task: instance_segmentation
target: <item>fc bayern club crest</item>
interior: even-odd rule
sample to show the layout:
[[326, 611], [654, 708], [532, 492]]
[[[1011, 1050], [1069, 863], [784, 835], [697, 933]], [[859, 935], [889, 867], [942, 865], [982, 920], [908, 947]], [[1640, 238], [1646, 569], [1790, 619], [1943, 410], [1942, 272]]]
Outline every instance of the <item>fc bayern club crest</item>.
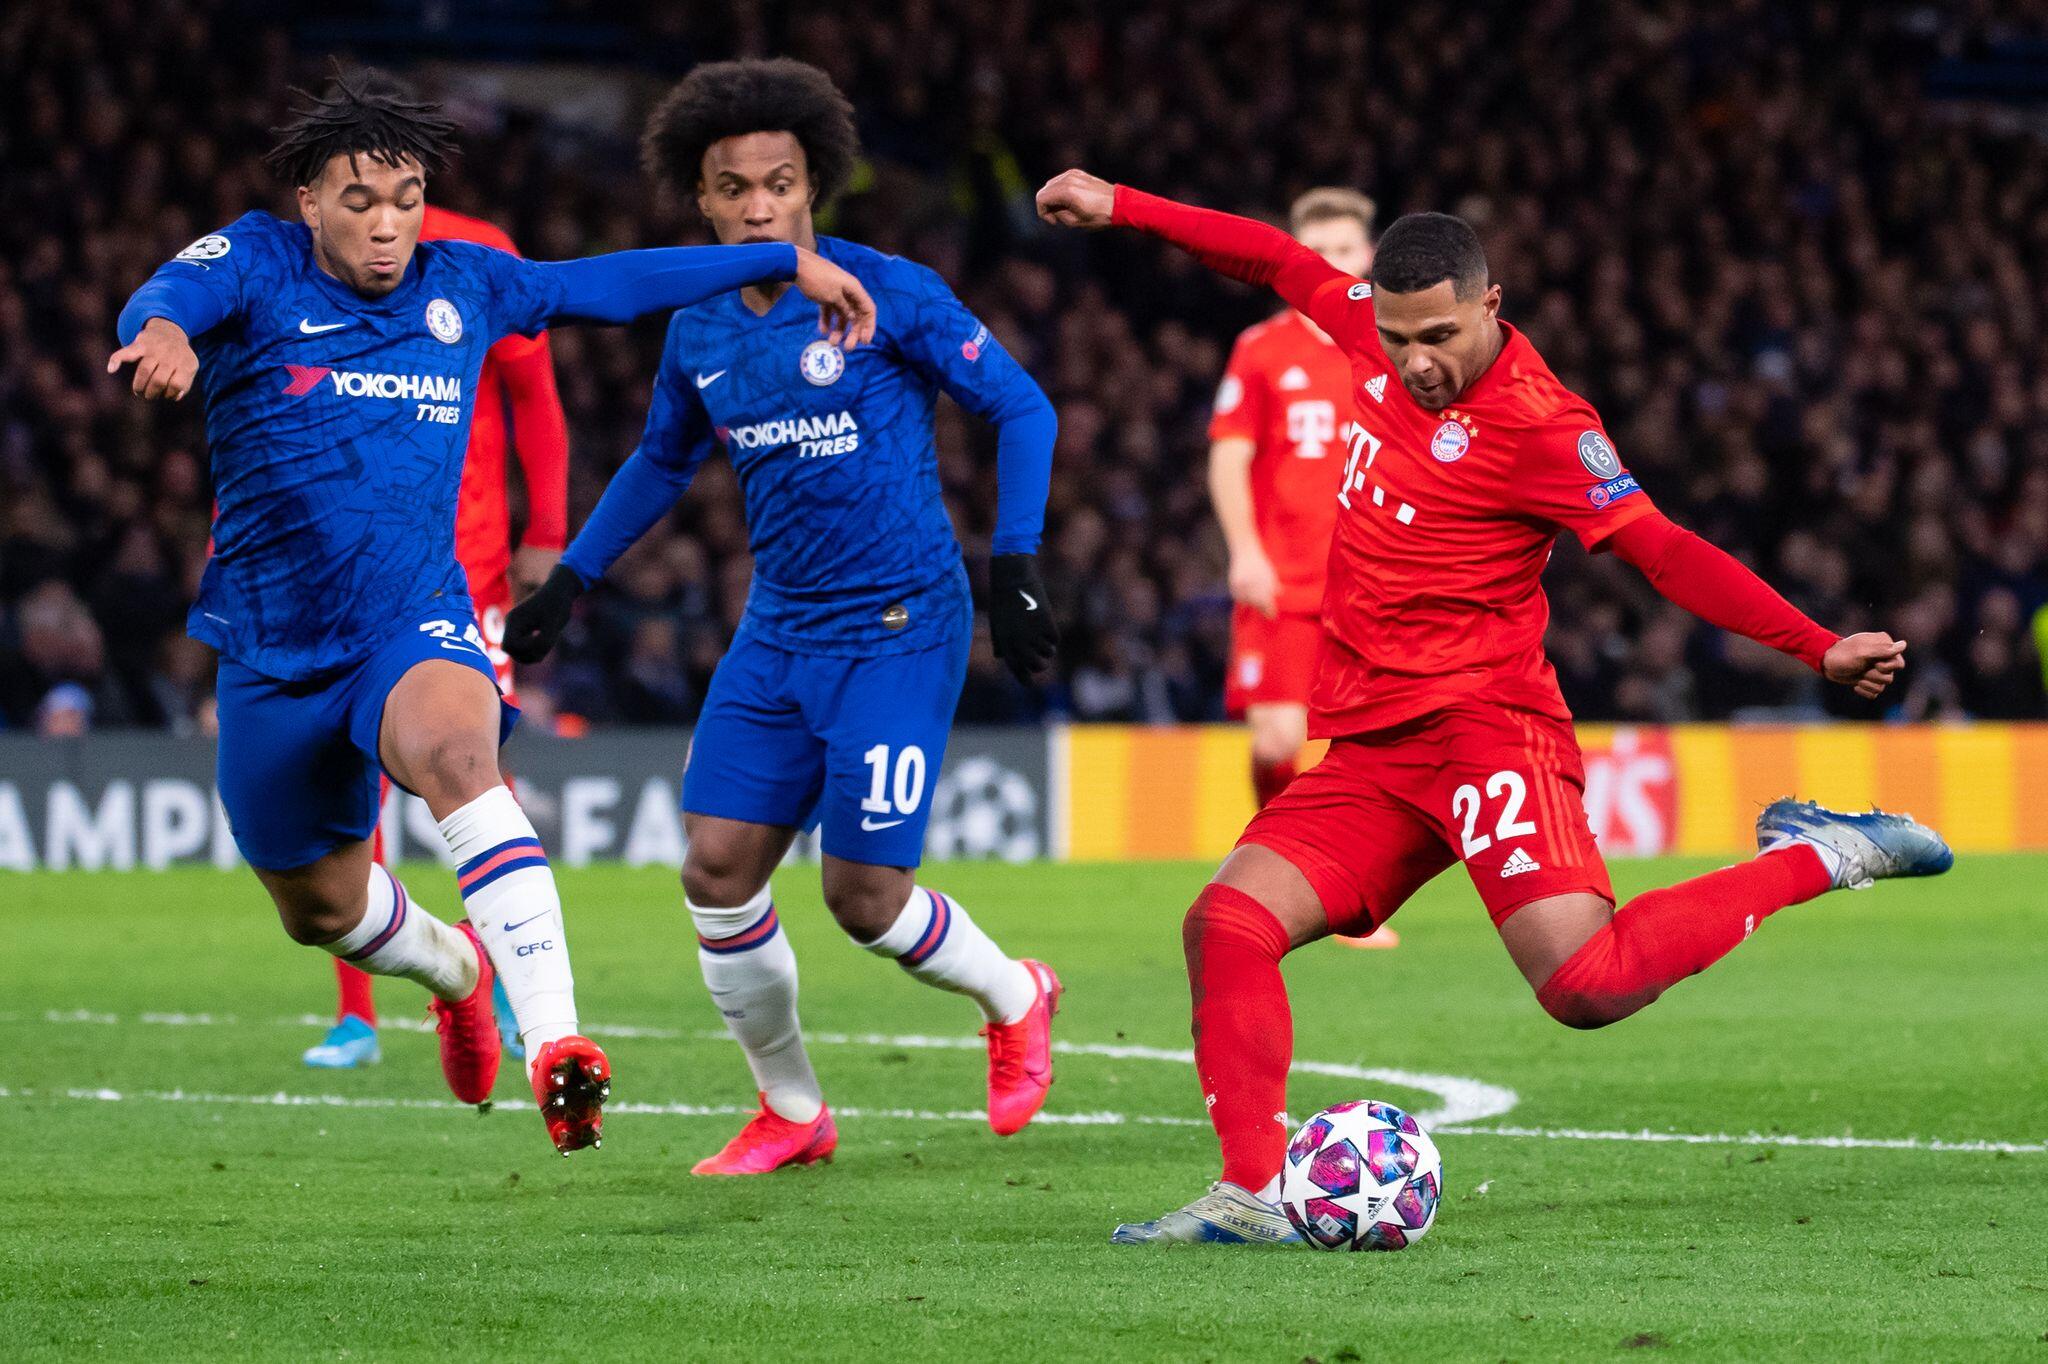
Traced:
[[810, 343], [800, 355], [799, 368], [802, 376], [814, 386], [828, 386], [840, 379], [845, 367], [845, 359], [841, 350], [830, 342], [822, 339]]
[[1471, 437], [1467, 429], [1456, 420], [1446, 420], [1439, 427], [1432, 438], [1430, 449], [1432, 456], [1440, 462], [1447, 463], [1455, 462], [1466, 454], [1470, 447]]
[[425, 319], [428, 329], [437, 340], [447, 344], [454, 344], [462, 338], [463, 324], [460, 314], [452, 303], [444, 298], [435, 298], [426, 306]]

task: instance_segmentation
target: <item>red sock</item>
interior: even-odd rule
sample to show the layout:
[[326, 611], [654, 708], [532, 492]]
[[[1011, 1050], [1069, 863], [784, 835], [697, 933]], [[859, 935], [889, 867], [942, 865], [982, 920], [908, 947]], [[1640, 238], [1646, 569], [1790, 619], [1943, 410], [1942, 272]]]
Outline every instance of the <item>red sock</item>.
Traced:
[[1290, 948], [1287, 933], [1271, 913], [1250, 896], [1231, 887], [1210, 884], [1199, 895], [1184, 921], [1184, 941], [1192, 995], [1196, 1069], [1223, 1154], [1222, 1178], [1257, 1194], [1280, 1172], [1289, 1135], [1285, 1122], [1286, 1082], [1292, 1054], [1292, 1016], [1278, 963]]
[[1669, 986], [1708, 967], [1748, 937], [1762, 920], [1779, 909], [1816, 897], [1831, 888], [1831, 878], [1814, 849], [1801, 845], [1761, 855], [1752, 861], [1640, 895], [1627, 904], [1552, 975], [1537, 993], [1546, 1011], [1572, 1027], [1591, 1028], [1618, 1021], [1653, 1001]]
[[338, 1020], [345, 1020], [351, 1016], [359, 1018], [374, 1028], [377, 1022], [372, 993], [372, 976], [336, 957], [334, 961], [339, 991]]
[[1254, 758], [1252, 764], [1252, 778], [1257, 808], [1262, 809], [1283, 791], [1298, 773], [1294, 758], [1290, 757], [1277, 762], [1262, 762]]

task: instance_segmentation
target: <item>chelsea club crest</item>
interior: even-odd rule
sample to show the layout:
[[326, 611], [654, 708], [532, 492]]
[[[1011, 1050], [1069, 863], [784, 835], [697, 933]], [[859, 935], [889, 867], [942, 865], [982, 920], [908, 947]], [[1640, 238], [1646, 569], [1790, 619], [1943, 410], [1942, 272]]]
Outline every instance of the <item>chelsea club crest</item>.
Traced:
[[425, 319], [428, 329], [437, 340], [447, 344], [453, 344], [460, 340], [463, 330], [463, 324], [459, 313], [453, 304], [444, 298], [435, 298], [426, 306]]
[[828, 386], [840, 379], [845, 367], [845, 358], [841, 350], [828, 341], [820, 339], [807, 345], [799, 357], [799, 368], [802, 376], [814, 386]]

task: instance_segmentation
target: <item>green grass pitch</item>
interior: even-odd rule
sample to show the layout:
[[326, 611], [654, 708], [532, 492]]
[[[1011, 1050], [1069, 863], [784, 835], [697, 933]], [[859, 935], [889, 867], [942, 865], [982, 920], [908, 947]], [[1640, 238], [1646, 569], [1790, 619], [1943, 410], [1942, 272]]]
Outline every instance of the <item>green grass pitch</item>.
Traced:
[[[954, 1114], [978, 1107], [983, 1073], [970, 1004], [926, 989], [844, 941], [821, 910], [814, 868], [787, 869], [778, 896], [802, 964], [804, 1015], [830, 1102], [848, 1111], [835, 1165], [731, 1183], [687, 1175], [739, 1122], [713, 1109], [752, 1101], [743, 1063], [703, 993], [673, 877], [660, 869], [571, 871], [562, 875], [585, 1021], [607, 1042], [619, 1080], [603, 1151], [557, 1158], [509, 1066], [488, 1116], [447, 1104], [428, 1033], [386, 1027], [384, 1064], [359, 1073], [312, 1073], [297, 1063], [332, 995], [327, 958], [287, 943], [247, 874], [21, 875], [0, 880], [0, 1235], [8, 1358], [138, 1359], [1367, 1359], [2048, 1359], [2048, 962], [2047, 859], [1974, 857], [1938, 883], [1890, 885], [1786, 911], [1717, 968], [1615, 1029], [1575, 1034], [1542, 1016], [1457, 873], [1434, 884], [1397, 919], [1406, 942], [1393, 954], [1316, 945], [1288, 962], [1303, 1060], [1464, 1078], [1514, 1092], [1512, 1110], [1440, 1135], [1448, 1192], [1433, 1234], [1401, 1255], [1110, 1247], [1111, 1225], [1177, 1206], [1214, 1176], [1214, 1151], [1188, 1064], [1142, 1053], [1188, 1046], [1177, 919], [1208, 869], [1196, 866], [934, 866], [924, 879], [957, 895], [1008, 949], [1054, 962], [1070, 987], [1056, 1036], [1088, 1050], [1061, 1056], [1049, 1113], [1097, 1120], [1038, 1125], [1007, 1141]], [[1430, 1111], [1441, 1098], [1382, 1079], [1297, 1074], [1292, 1111], [1370, 1094]], [[446, 872], [414, 865], [406, 876], [421, 903], [448, 915], [457, 901]], [[1624, 895], [1703, 869], [1676, 861], [1618, 865]], [[388, 1020], [417, 1023], [425, 996], [396, 981], [379, 987]], [[1771, 1137], [1901, 1139], [1900, 1146], [1767, 1144]]]

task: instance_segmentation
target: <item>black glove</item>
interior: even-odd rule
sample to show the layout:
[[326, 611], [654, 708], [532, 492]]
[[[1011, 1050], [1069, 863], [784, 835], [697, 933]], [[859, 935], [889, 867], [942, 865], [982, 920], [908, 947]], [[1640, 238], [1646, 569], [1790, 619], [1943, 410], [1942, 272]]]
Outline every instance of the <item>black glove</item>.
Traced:
[[513, 607], [506, 617], [503, 644], [504, 651], [519, 663], [534, 664], [543, 659], [557, 643], [570, 622], [574, 601], [585, 589], [584, 583], [574, 571], [563, 565], [557, 565], [542, 585], [532, 595]]
[[1058, 632], [1051, 615], [1049, 599], [1034, 554], [1002, 554], [991, 558], [989, 577], [990, 592], [988, 608], [994, 652], [1027, 686], [1043, 680], [1057, 657]]

